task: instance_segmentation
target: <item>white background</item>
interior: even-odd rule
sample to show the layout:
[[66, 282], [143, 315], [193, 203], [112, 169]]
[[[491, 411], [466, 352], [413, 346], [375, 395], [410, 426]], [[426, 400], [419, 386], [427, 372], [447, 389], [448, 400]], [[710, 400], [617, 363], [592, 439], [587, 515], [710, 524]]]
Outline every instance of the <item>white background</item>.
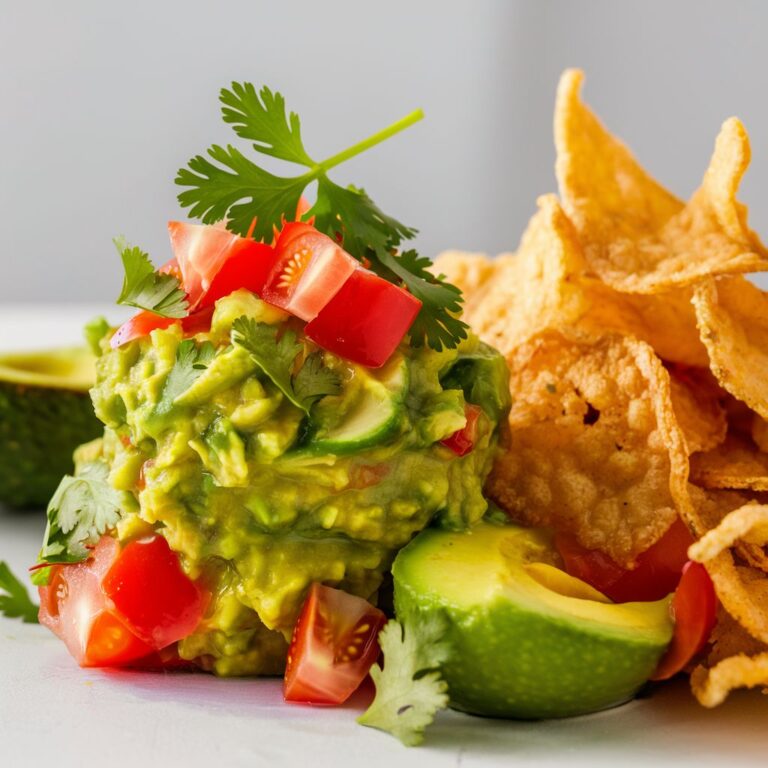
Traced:
[[0, 302], [35, 300], [112, 300], [122, 279], [110, 238], [122, 233], [162, 262], [168, 257], [165, 221], [183, 215], [175, 200], [174, 174], [192, 155], [234, 136], [218, 117], [217, 89], [237, 78], [281, 89], [301, 117], [310, 154], [329, 155], [422, 105], [428, 116], [423, 123], [339, 170], [340, 180], [364, 185], [382, 209], [421, 229], [420, 244], [429, 255], [449, 246], [494, 252], [513, 249], [540, 193], [554, 190], [551, 124], [555, 85], [562, 68], [581, 65], [587, 72], [586, 98], [660, 179], [683, 197], [692, 192], [705, 168], [722, 119], [740, 114], [751, 133], [755, 159], [742, 196], [752, 205], [754, 225], [768, 231], [768, 4], [759, 0], [465, 0], [391, 0], [376, 3], [357, 0], [220, 0], [204, 3], [193, 0], [0, 0]]

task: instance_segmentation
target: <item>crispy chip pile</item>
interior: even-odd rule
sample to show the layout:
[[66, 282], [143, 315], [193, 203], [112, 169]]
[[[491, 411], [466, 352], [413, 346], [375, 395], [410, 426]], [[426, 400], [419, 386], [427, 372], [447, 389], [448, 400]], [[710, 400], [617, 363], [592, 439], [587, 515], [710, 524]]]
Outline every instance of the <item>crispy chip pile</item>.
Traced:
[[509, 439], [489, 479], [488, 493], [510, 516], [525, 523], [549, 525], [575, 535], [584, 546], [602, 551], [631, 569], [638, 555], [660, 539], [679, 516], [698, 539], [688, 554], [706, 566], [722, 605], [710, 645], [691, 677], [693, 693], [705, 707], [720, 704], [734, 687], [768, 687], [768, 298], [741, 274], [768, 269], [768, 252], [747, 225], [747, 209], [735, 197], [751, 155], [743, 124], [733, 117], [723, 124], [701, 186], [686, 203], [668, 192], [642, 169], [625, 145], [610, 134], [580, 98], [583, 74], [568, 70], [558, 88], [555, 120], [556, 168], [561, 196], [543, 196], [516, 253], [497, 259], [452, 252], [437, 259], [436, 270], [454, 279], [467, 294], [466, 318], [479, 335], [505, 353], [511, 368], [511, 405]]

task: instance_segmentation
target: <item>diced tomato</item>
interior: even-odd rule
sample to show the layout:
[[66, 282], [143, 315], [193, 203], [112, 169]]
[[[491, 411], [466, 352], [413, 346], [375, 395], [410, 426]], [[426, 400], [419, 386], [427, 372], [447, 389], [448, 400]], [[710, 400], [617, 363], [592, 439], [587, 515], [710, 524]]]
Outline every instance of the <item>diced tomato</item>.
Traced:
[[213, 278], [208, 289], [203, 295], [198, 304], [200, 308], [213, 306], [215, 302], [237, 290], [244, 288], [260, 296], [263, 294], [267, 279], [274, 267], [276, 260], [276, 252], [271, 246], [239, 237], [234, 244], [230, 255]]
[[315, 583], [311, 587], [296, 625], [289, 650], [284, 683], [284, 696], [286, 701], [330, 705], [343, 703], [362, 683], [379, 654], [378, 633], [386, 621], [384, 613], [363, 599], [339, 590]]
[[122, 619], [135, 635], [157, 649], [163, 648], [191, 634], [199, 622], [211, 597], [188, 577], [181, 568], [177, 554], [171, 550], [165, 538], [157, 535], [127, 543], [102, 580], [102, 588], [107, 598], [111, 600]]
[[110, 340], [110, 346], [115, 349], [137, 338], [144, 337], [154, 330], [167, 328], [177, 321], [171, 318], [166, 318], [149, 311], [141, 311], [122, 324], [113, 335]]
[[39, 588], [40, 600], [39, 622], [48, 627], [64, 641], [70, 653], [81, 667], [119, 666], [152, 653], [154, 649], [131, 632], [115, 611], [111, 610], [101, 587], [101, 580], [119, 552], [119, 543], [110, 537], [103, 537], [87, 562], [70, 565], [57, 565], [52, 567], [49, 585]]
[[458, 430], [448, 437], [440, 441], [440, 443], [454, 452], [457, 456], [462, 457], [469, 453], [473, 450], [477, 436], [477, 425], [482, 409], [475, 405], [470, 403], [465, 403], [465, 410], [466, 424], [462, 429]]
[[684, 523], [678, 519], [659, 541], [638, 556], [635, 569], [629, 570], [622, 567], [605, 554], [597, 550], [585, 549], [572, 535], [559, 533], [555, 538], [555, 544], [564, 562], [565, 569], [569, 574], [586, 582], [616, 602], [649, 601], [661, 599], [675, 590], [687, 560], [687, 551], [693, 540]]
[[421, 302], [403, 289], [364, 269], [358, 268], [314, 320], [308, 323], [305, 330], [306, 335], [326, 350], [359, 364], [375, 368], [385, 365], [411, 326], [421, 307]]
[[[114, 538], [104, 535], [88, 560], [78, 564], [52, 566], [49, 585], [40, 588], [40, 621], [63, 640], [71, 654], [81, 666], [121, 666], [145, 657], [191, 632], [199, 621], [207, 603], [207, 596], [179, 570], [177, 556], [165, 546], [155, 543], [156, 535], [144, 542], [133, 542], [122, 549]], [[139, 605], [138, 595], [141, 590], [144, 605]], [[148, 547], [137, 550], [135, 545]]]
[[683, 569], [682, 575], [671, 604], [671, 610], [675, 625], [673, 639], [652, 677], [653, 680], [666, 680], [683, 670], [704, 648], [716, 623], [717, 599], [713, 584], [704, 566], [694, 562], [688, 562]]
[[276, 261], [263, 292], [263, 299], [306, 321], [312, 320], [329, 303], [358, 267], [358, 262], [330, 238], [317, 230], [311, 224], [300, 222], [290, 222], [283, 227], [275, 245]]
[[135, 339], [149, 335], [154, 330], [167, 328], [176, 323], [180, 323], [185, 335], [193, 335], [210, 330], [210, 325], [214, 309], [212, 305], [197, 311], [181, 319], [166, 318], [148, 311], [142, 311], [135, 315], [119, 327], [110, 340], [110, 346], [115, 349]]

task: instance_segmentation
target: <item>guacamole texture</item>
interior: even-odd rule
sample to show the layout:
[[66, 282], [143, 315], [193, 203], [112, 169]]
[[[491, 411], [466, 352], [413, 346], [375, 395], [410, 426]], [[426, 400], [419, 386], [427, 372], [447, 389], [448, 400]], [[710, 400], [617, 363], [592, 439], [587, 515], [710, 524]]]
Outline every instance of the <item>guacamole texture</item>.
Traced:
[[[507, 367], [499, 354], [472, 336], [456, 349], [439, 352], [403, 345], [383, 369], [366, 369], [324, 352], [323, 362], [341, 378], [340, 393], [320, 399], [307, 412], [289, 400], [247, 349], [233, 342], [232, 323], [244, 316], [284, 331], [294, 327], [290, 317], [243, 290], [217, 302], [210, 332], [185, 341], [178, 324], [112, 350], [105, 337], [92, 396], [96, 414], [105, 425], [104, 436], [79, 450], [79, 461], [103, 460], [108, 466], [110, 483], [128, 499], [116, 533], [123, 541], [155, 529], [165, 536], [190, 576], [203, 579], [214, 596], [197, 632], [179, 643], [179, 655], [221, 675], [281, 673], [291, 632], [310, 584], [317, 580], [374, 601], [396, 553], [428, 524], [459, 530], [481, 519], [487, 508], [481, 490], [493, 460], [499, 424], [508, 405]], [[461, 458], [439, 442], [465, 425], [465, 401], [481, 406], [474, 449]], [[300, 338], [308, 353], [317, 348]]]

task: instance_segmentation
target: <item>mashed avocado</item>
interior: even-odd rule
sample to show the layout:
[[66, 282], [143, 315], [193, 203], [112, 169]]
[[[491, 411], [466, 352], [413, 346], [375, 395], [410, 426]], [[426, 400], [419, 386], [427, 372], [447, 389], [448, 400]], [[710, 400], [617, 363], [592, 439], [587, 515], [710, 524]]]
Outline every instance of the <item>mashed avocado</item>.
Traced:
[[[318, 401], [308, 413], [291, 402], [246, 349], [232, 341], [232, 324], [242, 315], [285, 331], [295, 321], [245, 290], [218, 301], [210, 332], [185, 341], [178, 324], [112, 350], [105, 339], [92, 395], [96, 414], [107, 425], [102, 439], [82, 450], [80, 458], [102, 458], [110, 466], [110, 483], [136, 499], [119, 524], [118, 537], [127, 540], [151, 528], [162, 531], [192, 577], [204, 579], [214, 595], [206, 617], [195, 633], [179, 644], [180, 655], [222, 675], [279, 673], [282, 669], [287, 643], [309, 584], [317, 580], [373, 600], [397, 551], [430, 522], [457, 530], [481, 519], [487, 508], [481, 490], [493, 460], [499, 419], [508, 405], [505, 363], [497, 353], [472, 336], [454, 350], [413, 349], [404, 343], [383, 369], [366, 369], [325, 353], [322, 361], [341, 378], [341, 391]], [[482, 407], [474, 450], [460, 458], [438, 442], [465, 426], [465, 398]]]

